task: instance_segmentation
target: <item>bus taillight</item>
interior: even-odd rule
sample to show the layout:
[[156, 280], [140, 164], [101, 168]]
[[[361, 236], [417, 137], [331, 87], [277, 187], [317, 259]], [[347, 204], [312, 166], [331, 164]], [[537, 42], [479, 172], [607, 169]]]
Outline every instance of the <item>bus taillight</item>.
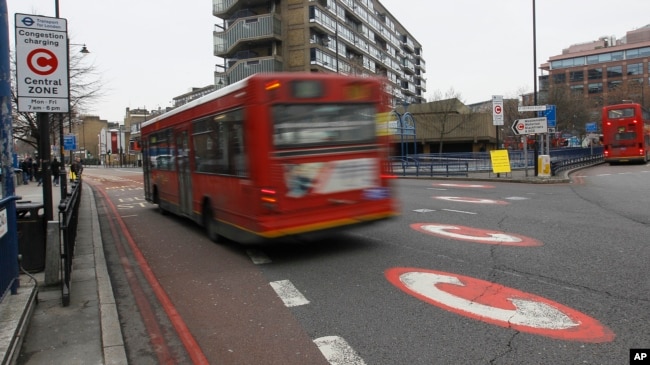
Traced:
[[267, 91], [276, 89], [280, 87], [281, 85], [280, 81], [278, 80], [274, 80], [270, 82], [268, 82], [266, 83], [265, 88]]
[[277, 202], [277, 193], [275, 189], [265, 188], [260, 189], [261, 195], [261, 200], [265, 206], [270, 207], [268, 208], [273, 208], [276, 206]]

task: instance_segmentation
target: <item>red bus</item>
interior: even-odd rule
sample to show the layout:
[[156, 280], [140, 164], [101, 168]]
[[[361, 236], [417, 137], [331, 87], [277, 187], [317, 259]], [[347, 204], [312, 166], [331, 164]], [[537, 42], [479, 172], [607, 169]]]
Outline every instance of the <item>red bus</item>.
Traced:
[[209, 237], [216, 242], [221, 236], [241, 243], [256, 243], [379, 221], [398, 215], [397, 206], [388, 169], [388, 138], [377, 134], [379, 115], [388, 111], [382, 79], [329, 74], [295, 73], [256, 74], [143, 123], [141, 133], [146, 200], [158, 205], [159, 210], [187, 217], [204, 227]]
[[625, 103], [616, 105], [604, 106], [602, 116], [602, 126], [604, 153], [604, 157], [605, 161], [611, 163], [637, 161], [645, 163], [650, 159], [650, 112], [641, 107], [641, 105], [636, 103]]

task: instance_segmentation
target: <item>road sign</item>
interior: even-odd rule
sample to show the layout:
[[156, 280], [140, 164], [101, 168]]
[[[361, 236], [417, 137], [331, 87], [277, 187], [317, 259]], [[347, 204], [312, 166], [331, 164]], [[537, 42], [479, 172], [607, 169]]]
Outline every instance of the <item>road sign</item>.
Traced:
[[536, 105], [534, 106], [519, 106], [518, 108], [518, 112], [522, 112], [539, 111], [543, 111], [547, 110], [547, 105]]
[[585, 128], [586, 132], [590, 133], [594, 133], [598, 131], [597, 124], [596, 122], [585, 123]]
[[494, 95], [493, 98], [493, 125], [497, 126], [502, 125], [504, 125], [503, 104], [503, 96], [501, 95]]
[[18, 103], [18, 112], [46, 112], [64, 113], [68, 112], [69, 99], [68, 86], [67, 37], [67, 19], [21, 14], [16, 13], [15, 18], [16, 64]]
[[541, 117], [546, 117], [547, 119], [547, 124], [548, 128], [555, 128], [556, 126], [556, 106], [554, 105], [548, 105], [546, 106], [546, 110], [538, 112], [538, 116]]
[[76, 136], [74, 135], [68, 135], [64, 136], [64, 150], [69, 151], [73, 151], [77, 149]]
[[517, 135], [537, 134], [542, 133], [547, 133], [548, 128], [547, 125], [547, 117], [537, 117], [539, 118], [518, 119], [513, 123], [512, 128], [513, 132]]
[[447, 272], [405, 267], [397, 267], [386, 270], [385, 276], [388, 281], [404, 292], [427, 303], [463, 316], [513, 330], [562, 340], [595, 343], [612, 342], [616, 335], [598, 321], [574, 309], [548, 299], [491, 282]]

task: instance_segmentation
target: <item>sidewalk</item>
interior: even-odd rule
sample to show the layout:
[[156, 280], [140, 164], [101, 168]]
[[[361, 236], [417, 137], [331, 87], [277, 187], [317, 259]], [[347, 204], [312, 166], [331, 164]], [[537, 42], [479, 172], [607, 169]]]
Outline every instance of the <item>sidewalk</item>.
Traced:
[[[114, 298], [104, 256], [98, 219], [93, 192], [88, 186], [82, 186], [77, 233], [71, 278], [70, 305], [63, 308], [60, 284], [45, 286], [44, 271], [31, 275], [20, 274], [20, 287], [17, 295], [9, 295], [0, 305], [0, 365], [22, 364], [29, 365], [54, 364], [128, 364]], [[42, 186], [37, 186], [37, 182], [31, 182], [27, 185], [16, 184], [15, 195], [33, 202], [43, 202]], [[58, 208], [61, 194], [60, 187], [52, 187], [53, 219], [58, 222]]]

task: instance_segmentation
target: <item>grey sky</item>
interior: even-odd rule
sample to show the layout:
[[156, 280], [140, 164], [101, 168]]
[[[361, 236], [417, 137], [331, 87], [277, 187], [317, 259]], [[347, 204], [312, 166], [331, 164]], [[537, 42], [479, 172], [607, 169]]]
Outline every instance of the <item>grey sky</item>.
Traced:
[[[126, 107], [154, 109], [169, 106], [173, 97], [188, 91], [193, 87], [201, 87], [213, 83], [214, 65], [220, 61], [212, 55], [214, 25], [218, 20], [211, 15], [212, 0], [173, 1], [169, 0], [60, 0], [60, 16], [67, 19], [71, 43], [86, 44], [91, 53], [85, 57], [87, 62], [94, 63], [106, 87], [104, 98], [84, 112], [112, 121], [123, 121]], [[466, 0], [444, 1], [384, 0], [383, 4], [411, 33], [423, 46], [427, 72], [427, 99], [437, 90], [444, 94], [452, 87], [468, 103], [490, 100], [492, 95], [515, 97], [521, 91], [532, 92], [534, 76], [533, 49], [532, 0]], [[624, 37], [626, 32], [650, 24], [648, 0], [536, 0], [537, 65], [541, 64], [570, 45], [594, 40], [602, 36]], [[9, 12], [10, 42], [13, 50], [14, 13], [55, 16], [54, 0], [6, 0]]]

